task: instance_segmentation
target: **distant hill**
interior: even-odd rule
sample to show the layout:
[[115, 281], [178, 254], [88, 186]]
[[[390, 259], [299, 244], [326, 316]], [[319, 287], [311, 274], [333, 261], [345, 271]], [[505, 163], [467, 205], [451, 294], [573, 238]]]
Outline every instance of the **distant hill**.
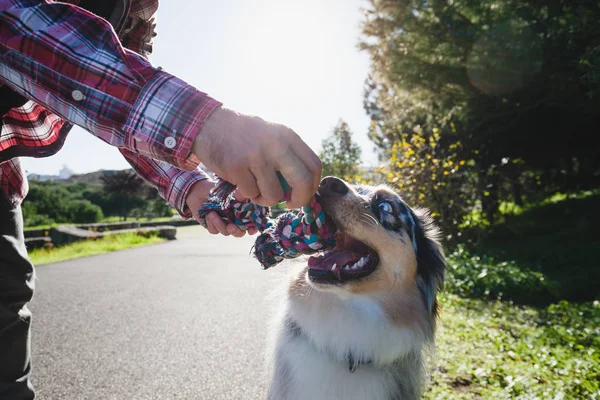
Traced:
[[[123, 170], [99, 170], [84, 174], [78, 174], [74, 175], [67, 179], [59, 180], [66, 183], [75, 183], [82, 182], [92, 184], [102, 184], [101, 177], [103, 176], [112, 174]], [[134, 171], [131, 169], [125, 169], [129, 171]]]
[[[34, 181], [53, 181], [67, 183], [75, 183], [82, 182], [92, 184], [101, 184], [101, 176], [112, 174], [119, 171], [117, 170], [99, 170], [93, 172], [82, 174], [75, 174], [65, 179], [57, 175], [49, 175], [29, 174], [27, 179]], [[128, 169], [131, 171], [133, 169]]]
[[[68, 183], [75, 183], [82, 182], [92, 184], [101, 184], [101, 176], [112, 174], [124, 170], [100, 170], [83, 174], [75, 174], [71, 175], [67, 178], [64, 178], [67, 167], [65, 166], [61, 172], [62, 177], [59, 175], [51, 175], [29, 174], [27, 179], [34, 181], [34, 180], [41, 181], [52, 181]], [[200, 168], [204, 169], [212, 178], [216, 178], [213, 172], [207, 171], [203, 164], [200, 164]], [[130, 171], [134, 171], [131, 169], [124, 169]]]

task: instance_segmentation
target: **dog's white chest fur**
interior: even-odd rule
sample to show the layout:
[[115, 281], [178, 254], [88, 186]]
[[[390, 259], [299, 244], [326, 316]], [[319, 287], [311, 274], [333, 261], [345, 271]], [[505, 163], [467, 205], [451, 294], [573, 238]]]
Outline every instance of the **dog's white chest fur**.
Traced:
[[[324, 399], [365, 400], [413, 399], [413, 396], [398, 396], [402, 382], [420, 376], [420, 362], [409, 362], [409, 373], [398, 361], [422, 346], [423, 338], [413, 330], [391, 326], [377, 303], [369, 299], [356, 299], [345, 301], [330, 293], [310, 292], [310, 301], [291, 295], [287, 303], [276, 318], [274, 337], [270, 342], [270, 400]], [[348, 357], [350, 353], [354, 359], [362, 360], [365, 364], [359, 364], [354, 372], [350, 372]], [[417, 382], [410, 382], [412, 387]]]
[[[316, 351], [306, 340], [298, 339], [287, 342], [285, 348], [279, 349], [284, 352], [288, 363], [286, 367], [290, 369], [290, 379], [287, 383], [288, 387], [283, 388], [285, 395], [280, 399], [293, 400], [329, 400], [333, 399], [358, 400], [370, 399], [377, 400], [382, 399], [389, 400], [391, 391], [390, 387], [393, 382], [388, 378], [376, 371], [372, 365], [359, 365], [354, 373], [350, 373], [348, 363], [334, 361], [328, 355]], [[273, 395], [273, 399], [279, 398]]]

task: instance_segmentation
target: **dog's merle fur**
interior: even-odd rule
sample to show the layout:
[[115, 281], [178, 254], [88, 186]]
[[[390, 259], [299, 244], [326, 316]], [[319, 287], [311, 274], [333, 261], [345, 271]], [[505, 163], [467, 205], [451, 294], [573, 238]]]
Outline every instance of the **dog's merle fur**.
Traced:
[[[439, 233], [426, 211], [409, 207], [399, 196], [386, 187], [352, 186], [348, 195], [325, 205], [326, 212], [331, 215], [338, 226], [376, 250], [381, 260], [378, 270], [356, 282], [325, 287], [311, 283], [304, 267], [286, 288], [285, 300], [275, 320], [269, 355], [269, 400], [318, 399], [345, 399], [402, 400], [419, 398], [425, 381], [423, 351], [429, 345], [433, 344], [438, 308], [436, 296], [442, 287], [445, 267], [445, 258], [438, 239]], [[366, 225], [357, 215], [366, 209], [377, 221], [377, 225]], [[396, 253], [387, 247], [398, 246]], [[360, 285], [370, 285], [368, 292]]]

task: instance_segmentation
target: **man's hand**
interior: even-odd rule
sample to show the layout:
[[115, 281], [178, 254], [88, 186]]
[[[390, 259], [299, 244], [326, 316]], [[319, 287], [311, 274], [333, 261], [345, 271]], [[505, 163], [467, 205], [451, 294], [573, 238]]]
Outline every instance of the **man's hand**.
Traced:
[[291, 198], [287, 203], [288, 208], [298, 208], [308, 203], [318, 188], [322, 166], [318, 157], [302, 140], [294, 131], [280, 124], [269, 123], [257, 117], [243, 115], [227, 109], [217, 108], [204, 123], [193, 145], [193, 152], [208, 168], [222, 178], [236, 185], [244, 196], [263, 206], [269, 206], [284, 199], [282, 187], [275, 172], [280, 172], [292, 188]]
[[[190, 189], [186, 198], [186, 203], [192, 212], [195, 219], [200, 222], [198, 212], [204, 203], [207, 201], [210, 190], [214, 187], [215, 182], [208, 180], [204, 180], [195, 183]], [[211, 234], [218, 234], [220, 233], [226, 236], [232, 235], [236, 237], [243, 237], [247, 231], [251, 236], [257, 232], [256, 228], [250, 228], [246, 231], [242, 230], [234, 224], [228, 224], [222, 220], [217, 213], [211, 212], [206, 216], [207, 228]], [[234, 193], [235, 199], [242, 201], [246, 199], [237, 193]]]

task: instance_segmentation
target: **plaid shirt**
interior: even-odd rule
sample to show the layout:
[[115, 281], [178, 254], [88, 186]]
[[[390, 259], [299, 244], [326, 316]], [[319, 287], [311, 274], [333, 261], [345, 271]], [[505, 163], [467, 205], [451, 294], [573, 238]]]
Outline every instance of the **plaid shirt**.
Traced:
[[132, 0], [126, 24], [117, 35], [108, 22], [74, 5], [43, 0], [0, 0], [0, 85], [4, 83], [18, 93], [31, 100], [22, 107], [9, 110], [0, 123], [0, 184], [2, 192], [14, 205], [20, 204], [28, 191], [26, 177], [17, 156], [46, 157], [59, 150], [72, 126], [77, 124], [104, 141], [118, 148], [137, 173], [158, 190], [161, 196], [185, 217], [192, 216], [185, 204], [185, 197], [192, 184], [207, 177], [198, 167], [199, 161], [191, 152], [193, 142], [204, 121], [220, 103], [174, 76], [152, 66], [146, 58], [151, 53], [158, 0]]

